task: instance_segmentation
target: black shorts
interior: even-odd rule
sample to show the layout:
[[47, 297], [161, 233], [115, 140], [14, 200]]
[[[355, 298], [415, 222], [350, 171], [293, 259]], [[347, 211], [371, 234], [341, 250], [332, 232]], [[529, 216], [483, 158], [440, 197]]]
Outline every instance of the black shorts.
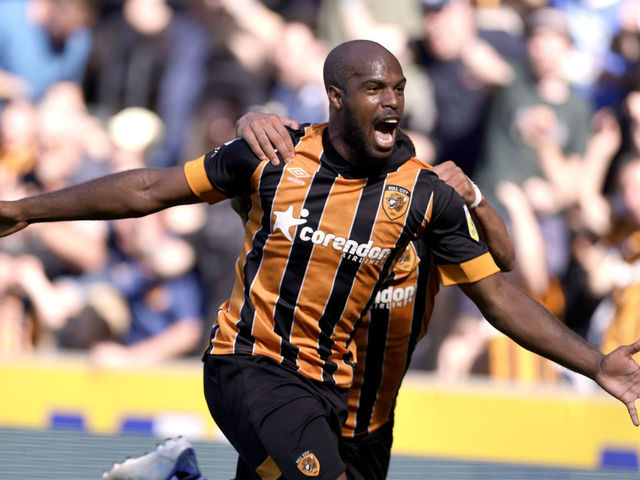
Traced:
[[204, 362], [204, 383], [205, 395], [209, 409], [216, 423], [240, 455], [236, 480], [276, 480], [282, 478], [289, 480], [334, 480], [347, 469], [339, 454], [340, 430], [346, 418], [348, 391], [314, 382], [264, 356], [236, 355], [206, 355]]
[[393, 440], [393, 422], [391, 421], [371, 434], [362, 434], [352, 438], [343, 438], [341, 448], [342, 455], [343, 459], [347, 465], [347, 472], [349, 480], [385, 480], [388, 471], [391, 453], [391, 447]]

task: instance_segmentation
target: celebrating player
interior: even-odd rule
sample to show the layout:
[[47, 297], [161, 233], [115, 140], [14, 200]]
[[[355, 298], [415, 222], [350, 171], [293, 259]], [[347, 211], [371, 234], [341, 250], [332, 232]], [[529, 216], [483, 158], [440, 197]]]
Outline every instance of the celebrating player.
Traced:
[[381, 45], [368, 41], [350, 41], [333, 48], [325, 61], [324, 76], [330, 103], [330, 117], [328, 125], [314, 125], [292, 132], [295, 155], [290, 164], [273, 165], [254, 156], [246, 143], [239, 139], [186, 164], [184, 168], [142, 169], [115, 174], [44, 195], [0, 203], [0, 233], [7, 235], [35, 222], [82, 219], [109, 219], [143, 215], [176, 205], [244, 196], [250, 203], [244, 248], [236, 265], [236, 282], [231, 298], [221, 307], [204, 360], [205, 395], [213, 418], [240, 455], [236, 478], [344, 480], [348, 477], [339, 447], [356, 357], [354, 334], [378, 291], [411, 240], [423, 238], [444, 285], [457, 284], [473, 300], [490, 323], [527, 348], [591, 378], [626, 405], [634, 424], [639, 425], [634, 402], [640, 392], [640, 368], [630, 357], [640, 350], [640, 341], [604, 356], [504, 278], [479, 237], [463, 199], [413, 156], [410, 141], [398, 128], [403, 113], [405, 80], [399, 61]]

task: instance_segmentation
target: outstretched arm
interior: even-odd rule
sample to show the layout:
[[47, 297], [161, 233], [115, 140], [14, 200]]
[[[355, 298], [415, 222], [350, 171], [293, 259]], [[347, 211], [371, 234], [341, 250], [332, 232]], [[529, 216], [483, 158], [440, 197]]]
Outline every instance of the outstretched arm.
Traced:
[[453, 161], [447, 161], [433, 167], [434, 172], [446, 183], [453, 188], [462, 197], [469, 208], [481, 238], [487, 245], [498, 267], [503, 271], [511, 271], [515, 266], [515, 250], [504, 221], [498, 213], [483, 197], [475, 208], [471, 208], [476, 198], [476, 192], [471, 181]]
[[143, 216], [176, 205], [194, 203], [202, 201], [192, 193], [186, 180], [182, 167], [174, 167], [165, 169], [139, 169], [126, 171], [98, 178], [91, 181], [44, 194], [13, 201], [0, 201], [0, 236], [5, 236], [22, 229], [31, 223], [70, 220], [101, 220]]
[[497, 273], [477, 282], [469, 284], [461, 284], [460, 288], [474, 301], [485, 317], [492, 325], [524, 347], [555, 362], [595, 380], [601, 387], [626, 405], [634, 425], [639, 426], [638, 416], [634, 402], [640, 395], [640, 367], [631, 357], [640, 350], [640, 341], [628, 346], [622, 346], [605, 356], [591, 346], [581, 337], [566, 326], [528, 295], [506, 280], [501, 274]]

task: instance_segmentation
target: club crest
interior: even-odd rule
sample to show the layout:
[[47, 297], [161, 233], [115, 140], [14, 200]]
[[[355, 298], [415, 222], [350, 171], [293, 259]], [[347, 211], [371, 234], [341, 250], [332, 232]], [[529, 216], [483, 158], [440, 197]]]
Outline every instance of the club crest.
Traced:
[[392, 185], [387, 185], [384, 192], [383, 199], [383, 209], [385, 213], [391, 220], [395, 220], [403, 216], [408, 208], [410, 196], [410, 191], [400, 186]]
[[307, 450], [297, 458], [296, 463], [299, 470], [306, 476], [314, 477], [319, 475], [320, 471], [320, 465], [318, 460], [315, 455]]
[[409, 243], [397, 262], [394, 270], [404, 273], [408, 273], [412, 271], [415, 267], [418, 259], [413, 245]]

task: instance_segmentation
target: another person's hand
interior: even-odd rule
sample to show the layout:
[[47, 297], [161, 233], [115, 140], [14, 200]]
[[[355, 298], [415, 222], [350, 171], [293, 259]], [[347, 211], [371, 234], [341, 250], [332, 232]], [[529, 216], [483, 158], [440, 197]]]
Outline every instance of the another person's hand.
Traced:
[[602, 161], [610, 161], [613, 156], [617, 153], [621, 145], [622, 137], [620, 126], [614, 112], [610, 109], [604, 108], [593, 114], [592, 123], [593, 131], [589, 142], [589, 146], [594, 149]]
[[452, 161], [447, 161], [433, 167], [434, 172], [438, 175], [439, 178], [453, 188], [464, 200], [467, 205], [472, 205], [476, 198], [476, 193], [471, 181], [460, 168]]
[[516, 119], [516, 127], [524, 143], [535, 151], [549, 144], [557, 145], [557, 141], [555, 138], [555, 131], [557, 127], [558, 120], [554, 110], [550, 107], [543, 104], [539, 104], [523, 110]]
[[621, 346], [604, 357], [600, 363], [600, 367], [595, 379], [600, 386], [609, 393], [623, 402], [627, 407], [632, 421], [636, 427], [640, 425], [636, 408], [634, 403], [636, 399], [640, 398], [640, 367], [633, 359], [634, 354], [640, 352], [640, 340], [630, 345]]
[[115, 342], [109, 341], [96, 343], [90, 350], [90, 358], [93, 365], [104, 368], [122, 368], [137, 365], [136, 359], [131, 353], [130, 349], [125, 346]]
[[274, 165], [278, 165], [280, 162], [276, 152], [280, 154], [285, 163], [289, 163], [293, 159], [294, 153], [294, 146], [290, 136], [285, 126], [295, 129], [301, 127], [298, 122], [273, 114], [268, 114], [257, 112], [249, 112], [241, 117], [236, 123], [236, 134], [247, 142], [256, 156], [261, 159], [267, 159]]

